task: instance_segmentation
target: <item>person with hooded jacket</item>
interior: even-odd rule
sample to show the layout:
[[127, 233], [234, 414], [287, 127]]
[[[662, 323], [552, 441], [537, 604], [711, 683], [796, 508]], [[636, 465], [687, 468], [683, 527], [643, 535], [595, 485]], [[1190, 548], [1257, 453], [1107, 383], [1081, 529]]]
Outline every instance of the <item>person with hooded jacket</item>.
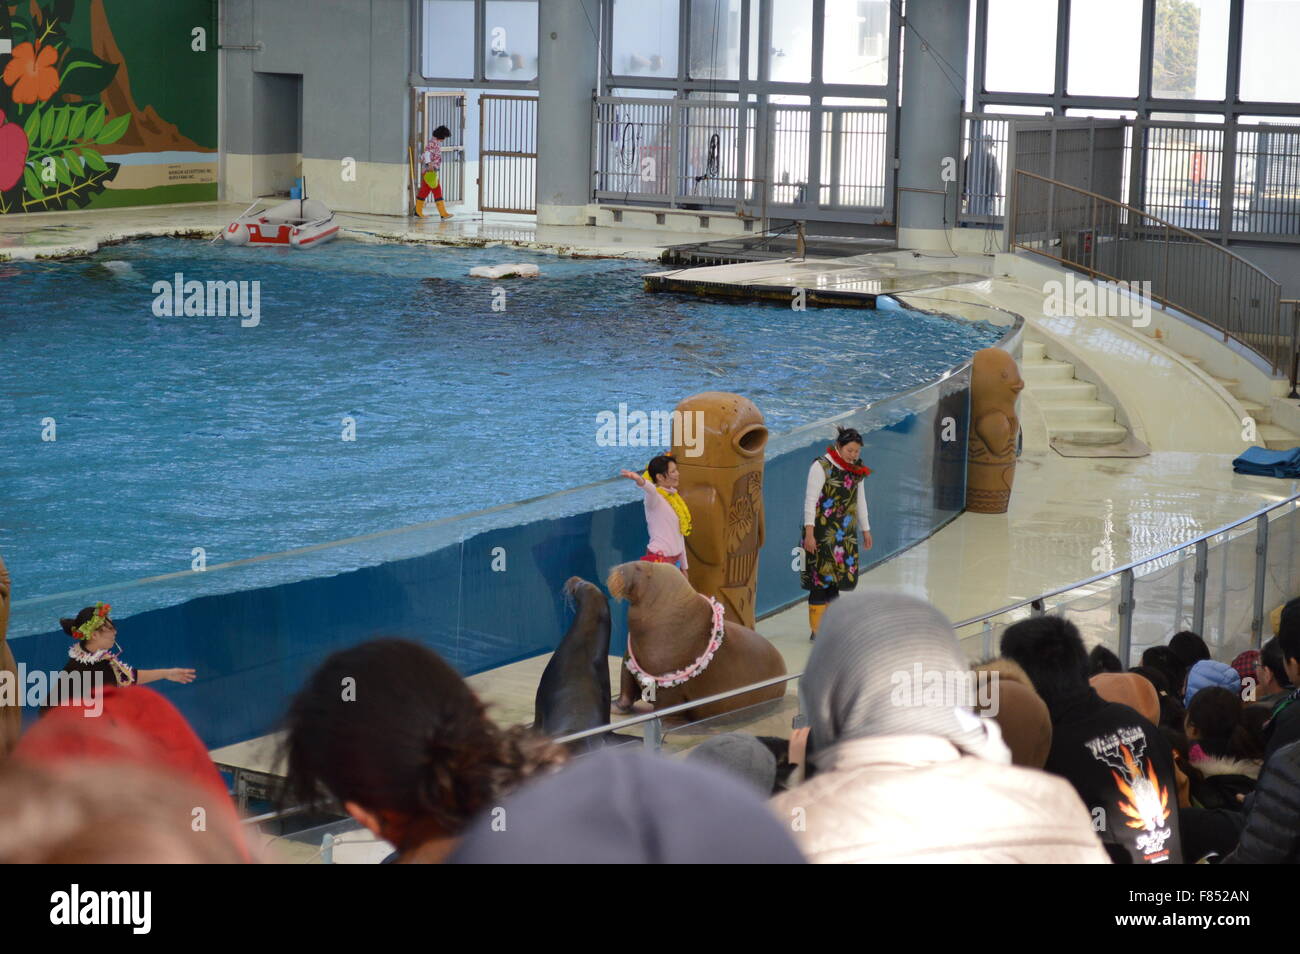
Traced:
[[1107, 858], [1082, 802], [1067, 783], [1038, 770], [1014, 766], [995, 721], [973, 715], [970, 670], [948, 619], [926, 601], [876, 587], [841, 596], [828, 608], [802, 680], [801, 703], [810, 725], [809, 756], [816, 771], [808, 781], [772, 799], [772, 807], [795, 836], [808, 860], [818, 863], [1107, 863]]
[[1224, 864], [1257, 864], [1300, 863], [1300, 743], [1292, 743], [1278, 750], [1267, 761], [1256, 790], [1247, 803], [1245, 825], [1234, 851], [1224, 859]]

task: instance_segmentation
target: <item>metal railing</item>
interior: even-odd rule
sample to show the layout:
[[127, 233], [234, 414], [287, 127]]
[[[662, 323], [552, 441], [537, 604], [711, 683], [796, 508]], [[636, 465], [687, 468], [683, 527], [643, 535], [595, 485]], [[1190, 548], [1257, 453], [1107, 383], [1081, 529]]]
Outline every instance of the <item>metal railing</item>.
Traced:
[[799, 105], [703, 99], [604, 97], [593, 100], [593, 197], [597, 203], [638, 203], [675, 209], [725, 210], [752, 218], [766, 202], [788, 217], [880, 221], [890, 216], [893, 182], [888, 111], [883, 107], [835, 105]]
[[1023, 170], [1014, 171], [1007, 231], [1007, 246], [1036, 254], [1104, 280], [1138, 284], [1142, 295], [1203, 322], [1256, 352], [1269, 363], [1274, 374], [1287, 373], [1292, 358], [1292, 334], [1281, 326], [1281, 285], [1250, 262], [1201, 236], [1113, 199]]
[[[1132, 664], [1135, 648], [1164, 642], [1172, 633], [1185, 627], [1203, 636], [1219, 658], [1230, 658], [1243, 649], [1261, 647], [1267, 607], [1300, 595], [1300, 493], [1258, 510], [1245, 517], [1205, 533], [1188, 542], [1054, 590], [955, 623], [953, 627], [971, 658], [985, 659], [998, 653], [993, 637], [1006, 626], [1034, 614], [1056, 611], [1062, 615], [1079, 614], [1075, 621], [1087, 641], [1104, 644], [1113, 649], [1127, 667]], [[555, 739], [565, 743], [645, 725], [644, 747], [661, 749], [665, 733], [662, 721], [695, 708], [801, 678], [803, 672], [774, 678]], [[1109, 613], [1105, 621], [1099, 621], [1095, 606], [1081, 606], [1076, 598], [1049, 607], [1050, 600], [1088, 589], [1081, 599], [1090, 600], [1105, 592]], [[1248, 575], [1230, 573], [1229, 561], [1234, 557], [1253, 566]], [[1210, 578], [1219, 570], [1225, 583], [1219, 592], [1210, 594]], [[1249, 620], [1249, 637], [1242, 637], [1233, 620]], [[672, 727], [674, 731], [711, 721], [706, 719]], [[1153, 616], [1144, 618], [1138, 608], [1152, 604]], [[996, 629], [991, 622], [1001, 616], [1012, 617]], [[1230, 605], [1236, 592], [1245, 594], [1238, 607]], [[960, 631], [984, 624], [972, 635], [963, 636]], [[1193, 563], [1188, 594], [1186, 565]], [[1176, 599], [1156, 588], [1176, 591]], [[1215, 537], [1224, 537], [1219, 546], [1211, 545]], [[1247, 531], [1233, 537], [1232, 531], [1243, 528]], [[749, 708], [772, 706], [770, 701]]]
[[480, 114], [479, 141], [480, 145], [478, 206], [481, 211], [531, 214], [536, 212], [537, 119], [538, 97], [529, 95], [484, 94], [479, 98]]
[[1289, 381], [1290, 387], [1288, 398], [1293, 399], [1300, 398], [1300, 393], [1297, 392], [1297, 380], [1300, 375], [1300, 299], [1280, 299], [1281, 316], [1284, 330], [1289, 324], [1291, 331], [1291, 356]]

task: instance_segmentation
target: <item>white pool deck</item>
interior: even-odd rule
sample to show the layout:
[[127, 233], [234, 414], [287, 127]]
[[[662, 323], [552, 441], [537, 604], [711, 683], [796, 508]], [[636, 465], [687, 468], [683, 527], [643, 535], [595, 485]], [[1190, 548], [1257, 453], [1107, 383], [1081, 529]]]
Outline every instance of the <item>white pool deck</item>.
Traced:
[[[1062, 457], [1050, 448], [1041, 416], [1027, 392], [1020, 398], [1024, 445], [1007, 514], [963, 514], [922, 543], [866, 572], [862, 583], [900, 589], [928, 599], [953, 620], [971, 617], [1093, 575], [1096, 549], [1100, 547], [1113, 567], [1148, 557], [1300, 492], [1300, 481], [1235, 475], [1230, 460], [1245, 448], [1236, 407], [1204, 374], [1157, 342], [1109, 318], [1063, 318], [1046, 316], [1042, 286], [1010, 276], [1007, 257], [894, 252], [825, 261], [781, 261], [695, 269], [691, 276], [702, 281], [848, 289], [877, 293], [898, 292], [905, 301], [942, 311], [976, 317], [986, 305], [1023, 315], [1030, 336], [1039, 331], [1063, 342], [1109, 382], [1151, 451], [1148, 456], [1127, 458]], [[701, 241], [701, 234], [599, 227], [537, 227], [529, 217], [459, 217], [446, 222], [361, 215], [339, 215], [346, 233], [360, 239], [461, 244], [501, 243], [568, 253], [655, 259], [664, 246]], [[244, 208], [232, 202], [180, 206], [0, 217], [0, 257], [31, 258], [88, 253], [105, 244], [140, 235], [215, 233]], [[548, 657], [542, 656], [470, 678], [501, 722], [531, 722], [534, 688]], [[802, 604], [762, 620], [758, 628], [784, 652], [791, 672], [800, 671], [809, 651], [806, 609]], [[213, 752], [219, 761], [265, 770], [272, 746], [268, 737]], [[872, 523], [888, 521], [891, 515], [873, 510]]]

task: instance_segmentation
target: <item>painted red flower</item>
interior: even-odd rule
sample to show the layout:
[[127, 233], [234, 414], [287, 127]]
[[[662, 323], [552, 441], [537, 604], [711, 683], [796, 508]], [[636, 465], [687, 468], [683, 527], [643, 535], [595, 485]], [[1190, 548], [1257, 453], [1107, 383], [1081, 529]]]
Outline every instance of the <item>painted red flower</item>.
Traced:
[[22, 128], [14, 123], [7, 123], [4, 113], [0, 111], [0, 193], [7, 191], [15, 185], [21, 177], [26, 161], [29, 145], [28, 139]]
[[56, 48], [47, 45], [38, 49], [30, 42], [25, 42], [13, 49], [10, 61], [3, 72], [3, 81], [13, 88], [12, 97], [15, 103], [31, 103], [48, 100], [59, 88], [59, 74], [55, 65], [58, 55]]

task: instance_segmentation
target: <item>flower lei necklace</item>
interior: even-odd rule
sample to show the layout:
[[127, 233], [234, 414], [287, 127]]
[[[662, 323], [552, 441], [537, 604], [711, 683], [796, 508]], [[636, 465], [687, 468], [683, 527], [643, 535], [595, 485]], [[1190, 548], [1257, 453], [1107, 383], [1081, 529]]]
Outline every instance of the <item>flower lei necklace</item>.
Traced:
[[712, 628], [709, 642], [703, 654], [687, 667], [667, 674], [656, 676], [645, 672], [636, 661], [632, 648], [629, 633], [628, 656], [625, 665], [643, 687], [642, 700], [648, 703], [655, 702], [655, 691], [657, 687], [667, 688], [683, 684], [705, 670], [722, 644], [724, 633], [724, 605], [711, 597], [705, 597], [712, 607]]
[[113, 648], [100, 649], [94, 652], [86, 652], [78, 643], [69, 647], [68, 654], [70, 658], [80, 664], [88, 666], [105, 659], [109, 662], [114, 674], [115, 680], [119, 686], [133, 684], [135, 680], [134, 674], [128, 666], [121, 662]]

